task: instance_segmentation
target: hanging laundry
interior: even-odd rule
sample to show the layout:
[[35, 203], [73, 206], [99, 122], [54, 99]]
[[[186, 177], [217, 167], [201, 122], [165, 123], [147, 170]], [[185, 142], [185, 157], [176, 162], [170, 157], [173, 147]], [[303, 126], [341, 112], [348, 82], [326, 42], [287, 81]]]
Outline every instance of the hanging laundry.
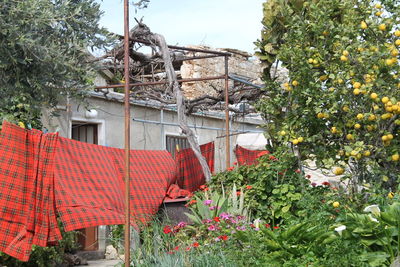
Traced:
[[266, 150], [250, 150], [245, 148], [238, 145], [236, 145], [235, 152], [235, 153], [237, 160], [239, 166], [246, 165], [252, 165], [257, 163], [257, 158], [265, 154], [270, 154], [270, 152]]
[[[0, 251], [23, 261], [28, 261], [33, 244], [43, 246], [57, 243], [61, 236], [57, 223], [56, 213], [61, 220], [66, 231], [101, 225], [116, 224], [124, 224], [125, 205], [124, 200], [124, 150], [89, 144], [59, 137], [55, 134], [45, 134], [36, 130], [27, 130], [4, 121], [0, 138], [0, 198]], [[137, 226], [150, 220], [157, 212], [170, 186], [176, 179], [176, 166], [172, 156], [166, 151], [130, 150], [130, 184], [131, 224]], [[174, 191], [179, 194], [188, 192]]]
[[57, 223], [54, 210], [54, 182], [53, 177], [54, 157], [57, 146], [57, 134], [44, 134], [39, 131], [30, 131], [4, 121], [0, 135], [0, 175], [0, 251], [23, 261], [28, 261], [33, 244], [43, 246], [61, 239], [61, 235]]
[[[181, 189], [185, 189], [191, 192], [198, 190], [205, 182], [205, 177], [201, 166], [195, 154], [191, 148], [187, 148], [189, 149], [184, 149], [177, 152], [175, 160], [177, 165], [177, 183]], [[214, 171], [214, 148], [215, 150], [214, 142], [210, 142], [200, 146], [201, 153], [206, 160], [212, 174]]]

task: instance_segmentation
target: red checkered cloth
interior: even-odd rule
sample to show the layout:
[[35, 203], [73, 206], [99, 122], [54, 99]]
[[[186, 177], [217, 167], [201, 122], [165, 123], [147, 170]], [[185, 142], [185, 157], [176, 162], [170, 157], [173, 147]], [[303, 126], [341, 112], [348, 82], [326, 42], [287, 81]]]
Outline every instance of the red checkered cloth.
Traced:
[[257, 158], [261, 156], [266, 154], [270, 154], [270, 152], [266, 150], [250, 150], [242, 147], [238, 145], [236, 145], [235, 152], [238, 164], [238, 165], [242, 166], [243, 165], [250, 165], [257, 164]]
[[189, 197], [193, 196], [191, 195], [193, 194], [189, 191], [184, 189], [182, 189], [176, 184], [171, 184], [168, 189], [164, 200], [175, 199]]
[[[191, 192], [198, 190], [205, 182], [205, 177], [201, 166], [195, 154], [191, 148], [181, 150], [177, 153], [175, 158], [177, 166], [177, 183], [181, 189], [185, 189]], [[212, 174], [214, 171], [214, 142], [210, 142], [200, 146], [201, 153], [205, 158]]]
[[33, 244], [44, 246], [48, 243], [61, 238], [54, 212], [53, 170], [54, 164], [54, 154], [57, 142], [57, 134], [44, 134], [39, 131], [29, 131], [4, 121], [2, 127], [2, 131], [0, 135], [0, 152], [2, 156], [0, 160], [0, 183], [1, 187], [0, 196], [0, 251], [23, 261], [28, 261]]
[[[117, 224], [124, 224], [124, 150], [95, 145], [76, 141], [60, 137], [58, 151], [56, 157], [55, 186], [57, 211], [67, 231], [100, 225]], [[131, 208], [132, 224], [148, 221], [158, 210], [164, 198], [168, 188], [175, 180], [175, 163], [170, 154], [166, 151], [130, 150]]]

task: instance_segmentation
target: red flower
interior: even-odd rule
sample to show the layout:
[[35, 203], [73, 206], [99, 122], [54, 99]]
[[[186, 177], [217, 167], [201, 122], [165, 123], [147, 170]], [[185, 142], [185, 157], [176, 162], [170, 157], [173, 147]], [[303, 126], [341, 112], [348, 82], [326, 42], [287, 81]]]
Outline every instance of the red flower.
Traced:
[[297, 173], [301, 173], [301, 171], [302, 170], [298, 169], [294, 171]]
[[272, 228], [276, 229], [279, 229], [279, 226], [275, 226]]
[[179, 246], [177, 246], [173, 249], [177, 251], [178, 249], [179, 251]]
[[234, 170], [234, 167], [231, 167], [227, 168], [228, 171], [230, 171]]
[[172, 231], [170, 227], [171, 226], [166, 225], [163, 230], [164, 233], [167, 234], [171, 233]]
[[220, 222], [220, 218], [219, 217], [215, 217], [212, 219], [216, 222]]
[[251, 185], [247, 185], [246, 188], [247, 189], [249, 190], [253, 188]]
[[278, 172], [278, 175], [283, 175], [285, 173], [281, 172]]
[[250, 227], [254, 228], [255, 227], [254, 224], [250, 224]]
[[330, 183], [326, 181], [321, 184], [325, 186], [330, 186]]
[[168, 251], [167, 254], [174, 254], [176, 252], [172, 251]]
[[200, 188], [202, 190], [204, 190], [208, 187], [205, 185], [201, 185]]
[[277, 158], [275, 156], [271, 155], [270, 157], [269, 155], [269, 160], [277, 160]]
[[310, 179], [311, 177], [312, 176], [308, 174], [307, 176], [306, 174], [306, 178]]
[[191, 245], [194, 247], [199, 247], [199, 243], [197, 242], [195, 242]]
[[237, 165], [238, 164], [235, 160], [235, 162], [233, 162], [233, 165]]
[[191, 247], [186, 247], [185, 251], [186, 249], [186, 251], [190, 251]]
[[270, 224], [266, 223], [268, 224], [265, 224], [266, 229], [267, 228], [270, 228]]
[[228, 240], [229, 237], [226, 235], [223, 235], [219, 236], [219, 240], [220, 239], [224, 241]]
[[240, 196], [241, 194], [240, 190], [239, 192], [238, 190], [236, 193], [237, 196]]

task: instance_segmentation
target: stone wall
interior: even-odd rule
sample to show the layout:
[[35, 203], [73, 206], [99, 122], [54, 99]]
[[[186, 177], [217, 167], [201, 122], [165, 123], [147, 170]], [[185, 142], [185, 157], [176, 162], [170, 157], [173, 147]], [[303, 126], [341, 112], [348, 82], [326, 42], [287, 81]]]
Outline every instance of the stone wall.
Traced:
[[[262, 84], [261, 78], [262, 76], [262, 67], [260, 62], [257, 58], [251, 57], [251, 55], [242, 51], [231, 49], [216, 49], [219, 51], [228, 52], [232, 54], [228, 61], [229, 74], [233, 74], [241, 76], [255, 84]], [[198, 78], [210, 76], [217, 76], [225, 74], [225, 68], [224, 57], [215, 57], [217, 58], [198, 59], [196, 60], [184, 61], [181, 67], [180, 72], [183, 79], [190, 78]], [[192, 99], [206, 94], [211, 95], [216, 95], [219, 91], [224, 90], [225, 86], [224, 80], [213, 80], [215, 81], [210, 81], [186, 83], [183, 84], [182, 88], [187, 98]], [[194, 48], [209, 49], [209, 47], [199, 46], [190, 46]], [[233, 86], [233, 81], [229, 81], [229, 87]]]

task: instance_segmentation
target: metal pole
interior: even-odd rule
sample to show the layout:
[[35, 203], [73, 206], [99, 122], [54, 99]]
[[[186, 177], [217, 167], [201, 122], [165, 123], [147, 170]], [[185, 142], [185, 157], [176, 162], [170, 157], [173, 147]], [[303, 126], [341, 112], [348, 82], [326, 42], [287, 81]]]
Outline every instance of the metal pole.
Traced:
[[125, 97], [124, 101], [125, 121], [125, 153], [124, 157], [125, 165], [124, 171], [125, 177], [125, 232], [124, 239], [125, 261], [125, 267], [130, 267], [130, 172], [130, 122], [130, 92], [129, 81], [130, 83], [129, 74], [129, 0], [124, 0], [124, 75], [125, 83], [124, 87]]
[[[178, 80], [178, 82], [191, 82], [204, 81], [221, 79], [225, 79], [225, 75], [220, 75], [222, 76], [217, 76], [200, 78], [196, 78], [182, 79]], [[129, 84], [129, 87], [145, 86], [160, 85], [166, 84], [169, 82], [165, 80], [165, 81], [150, 82], [136, 83]], [[124, 87], [124, 84], [116, 84], [114, 85], [98, 86], [94, 88], [96, 89], [117, 88]]]
[[230, 167], [230, 138], [229, 119], [229, 102], [228, 83], [229, 79], [228, 72], [228, 56], [224, 56], [225, 62], [225, 110], [225, 120], [226, 140], [226, 169]]

